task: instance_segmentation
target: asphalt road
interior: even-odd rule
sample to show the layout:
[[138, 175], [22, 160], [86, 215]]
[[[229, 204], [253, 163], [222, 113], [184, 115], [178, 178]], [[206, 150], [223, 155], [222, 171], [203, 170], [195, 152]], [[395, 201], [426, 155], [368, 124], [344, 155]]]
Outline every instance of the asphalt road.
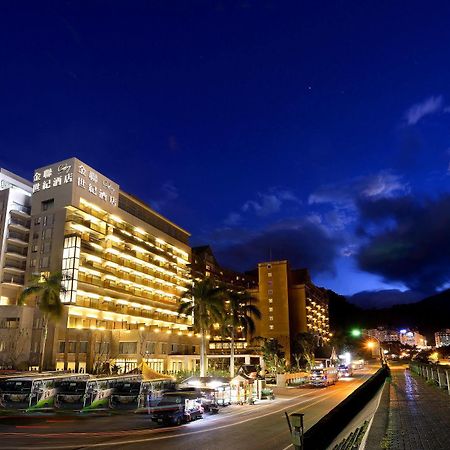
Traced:
[[247, 450], [254, 448], [260, 450], [282, 450], [290, 448], [290, 436], [284, 413], [301, 412], [305, 413], [305, 430], [311, 426], [347, 396], [376, 370], [356, 371], [354, 377], [340, 380], [336, 385], [325, 388], [304, 389], [275, 389], [276, 399], [272, 401], [265, 401], [255, 405], [233, 406], [222, 408], [217, 415], [205, 415], [204, 419], [181, 426], [160, 428], [150, 422], [148, 416], [130, 413], [126, 415], [91, 416], [56, 416], [40, 415], [0, 418], [0, 448], [17, 450], [34, 449], [38, 450], [57, 449], [63, 450], [86, 449], [145, 449], [149, 448], [163, 450], [186, 448]]

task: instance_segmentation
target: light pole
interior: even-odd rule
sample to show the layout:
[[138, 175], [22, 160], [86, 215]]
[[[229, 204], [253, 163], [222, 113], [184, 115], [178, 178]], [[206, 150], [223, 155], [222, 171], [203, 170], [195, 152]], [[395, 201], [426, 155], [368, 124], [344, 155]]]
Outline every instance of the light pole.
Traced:
[[[383, 351], [381, 344], [381, 342], [377, 337], [369, 335], [369, 334], [359, 329], [352, 329], [351, 333], [353, 337], [360, 337], [364, 335], [376, 341], [377, 341], [379, 347], [380, 359], [380, 363], [384, 368], [385, 364], [385, 363]], [[369, 341], [367, 345], [369, 349], [373, 348], [374, 344], [374, 343]]]

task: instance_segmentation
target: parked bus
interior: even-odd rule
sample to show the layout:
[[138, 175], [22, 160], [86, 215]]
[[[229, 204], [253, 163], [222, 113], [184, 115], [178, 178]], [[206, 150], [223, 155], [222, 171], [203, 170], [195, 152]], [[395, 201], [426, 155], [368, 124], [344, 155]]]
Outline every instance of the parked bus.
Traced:
[[55, 402], [55, 409], [80, 410], [83, 408], [84, 400], [88, 378], [81, 379], [59, 380], [55, 382], [56, 391]]
[[0, 380], [0, 406], [9, 409], [24, 409], [28, 411], [53, 409], [55, 405], [55, 401], [57, 392], [57, 382], [65, 380], [65, 381], [86, 379], [90, 376], [83, 374], [68, 374], [43, 373], [39, 374], [33, 374]]
[[126, 403], [134, 405], [134, 409], [137, 408], [140, 387], [135, 395], [137, 384], [141, 384], [141, 374], [133, 375], [114, 376], [99, 378], [92, 378], [87, 382], [82, 411], [87, 411], [112, 408], [122, 403]]

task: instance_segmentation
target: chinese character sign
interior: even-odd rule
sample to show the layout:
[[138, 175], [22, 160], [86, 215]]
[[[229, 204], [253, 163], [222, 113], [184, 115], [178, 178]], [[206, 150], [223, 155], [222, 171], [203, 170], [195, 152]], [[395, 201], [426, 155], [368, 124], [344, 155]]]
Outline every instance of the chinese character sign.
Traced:
[[99, 199], [101, 203], [107, 204], [116, 207], [118, 203], [118, 194], [119, 186], [97, 172], [77, 159], [73, 158], [65, 162], [53, 165], [36, 171], [33, 178], [33, 193], [56, 189], [66, 185], [71, 185], [79, 191], [85, 191], [87, 195], [80, 195], [86, 199], [94, 197]]

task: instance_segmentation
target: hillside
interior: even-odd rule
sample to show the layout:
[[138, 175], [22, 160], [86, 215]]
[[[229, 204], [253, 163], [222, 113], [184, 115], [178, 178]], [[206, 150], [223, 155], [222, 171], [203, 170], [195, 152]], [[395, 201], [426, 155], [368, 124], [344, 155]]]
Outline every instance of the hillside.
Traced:
[[384, 326], [396, 328], [416, 328], [430, 340], [435, 331], [444, 328], [450, 328], [450, 289], [426, 298], [416, 303], [397, 305], [388, 308], [378, 309], [369, 309], [365, 310], [348, 302], [346, 298], [332, 291], [328, 291], [330, 302], [329, 308], [330, 314], [330, 325], [333, 330], [345, 333], [354, 327], [372, 328], [378, 326]]

